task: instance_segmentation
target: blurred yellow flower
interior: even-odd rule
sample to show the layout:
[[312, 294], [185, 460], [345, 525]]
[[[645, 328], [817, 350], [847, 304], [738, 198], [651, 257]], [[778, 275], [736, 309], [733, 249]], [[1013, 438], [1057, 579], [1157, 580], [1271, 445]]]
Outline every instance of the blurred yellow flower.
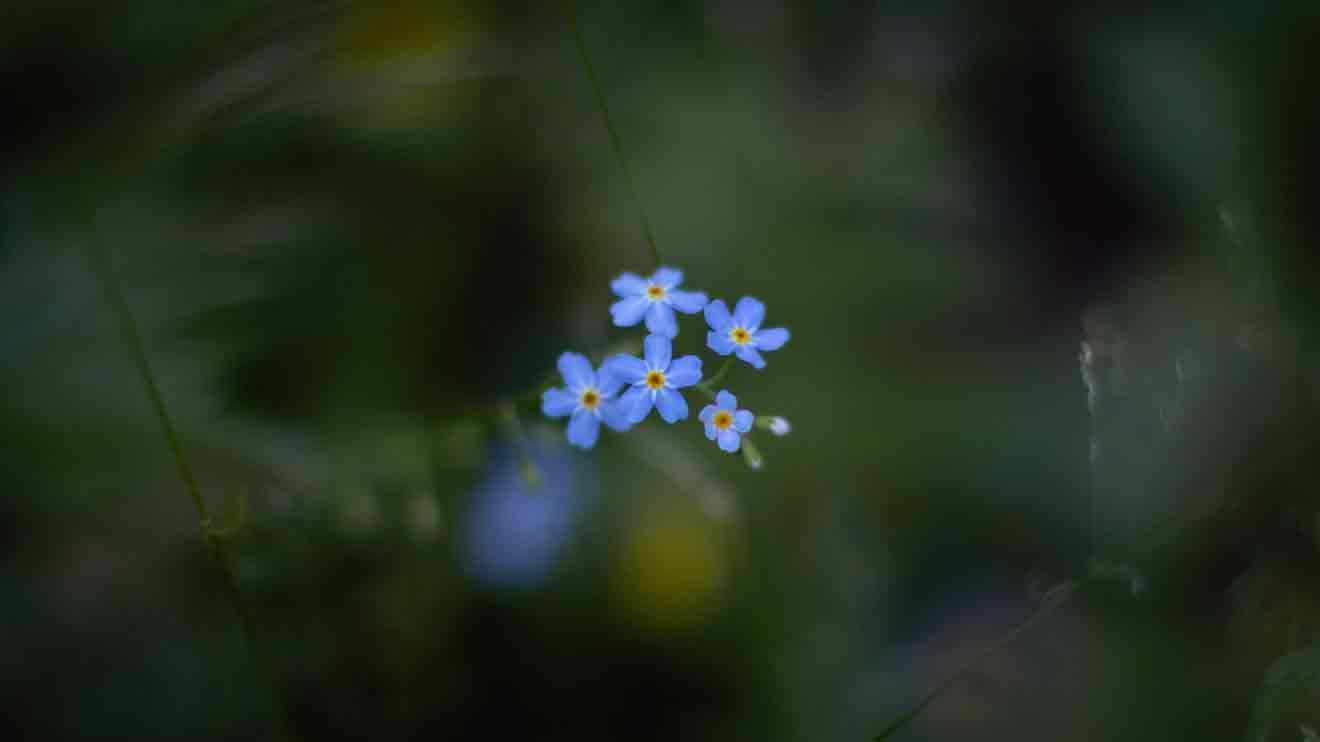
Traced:
[[613, 579], [615, 603], [625, 618], [643, 630], [660, 633], [672, 633], [704, 623], [717, 606], [722, 595], [727, 571], [727, 552], [716, 525], [694, 510], [681, 510], [671, 505], [665, 510], [647, 515], [621, 542]]

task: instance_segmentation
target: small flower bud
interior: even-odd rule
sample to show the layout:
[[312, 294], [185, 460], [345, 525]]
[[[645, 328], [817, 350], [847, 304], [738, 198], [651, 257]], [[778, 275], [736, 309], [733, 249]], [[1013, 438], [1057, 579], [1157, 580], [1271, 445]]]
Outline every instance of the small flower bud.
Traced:
[[768, 431], [774, 435], [780, 437], [786, 436], [791, 432], [792, 427], [788, 420], [780, 416], [759, 416], [756, 420], [756, 424], [758, 428]]
[[741, 449], [745, 460], [748, 466], [754, 470], [761, 470], [763, 463], [763, 459], [759, 451], [751, 441], [749, 437], [744, 437], [741, 442]]

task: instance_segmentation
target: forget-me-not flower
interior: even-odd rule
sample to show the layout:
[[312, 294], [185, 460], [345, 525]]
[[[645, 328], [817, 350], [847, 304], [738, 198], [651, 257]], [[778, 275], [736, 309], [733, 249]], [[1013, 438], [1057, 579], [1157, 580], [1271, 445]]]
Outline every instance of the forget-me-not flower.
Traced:
[[627, 384], [632, 387], [622, 394], [617, 404], [626, 413], [628, 421], [635, 424], [645, 419], [654, 405], [665, 422], [672, 423], [687, 418], [688, 406], [684, 398], [677, 390], [697, 384], [702, 376], [702, 360], [693, 354], [672, 360], [672, 345], [670, 339], [654, 333], [644, 340], [644, 359], [624, 354], [616, 355], [602, 364], [601, 375], [621, 384]]
[[644, 316], [648, 332], [673, 339], [678, 333], [675, 310], [688, 314], [700, 312], [707, 305], [707, 297], [704, 293], [675, 290], [683, 281], [683, 272], [673, 268], [661, 267], [648, 279], [644, 279], [635, 274], [626, 272], [611, 282], [611, 288], [620, 299], [612, 305], [610, 309], [614, 324], [621, 327], [635, 326]]
[[600, 421], [617, 431], [626, 431], [630, 426], [624, 411], [613, 398], [623, 384], [622, 381], [603, 373], [598, 376], [585, 356], [577, 353], [566, 352], [559, 357], [557, 367], [565, 382], [566, 387], [547, 389], [542, 396], [542, 413], [553, 418], [571, 416], [566, 433], [569, 443], [584, 449], [591, 449], [598, 439]]
[[765, 315], [765, 305], [752, 297], [743, 297], [738, 302], [731, 316], [723, 300], [711, 301], [705, 308], [705, 316], [711, 329], [707, 337], [707, 346], [717, 353], [724, 356], [734, 353], [740, 359], [758, 369], [763, 368], [766, 363], [759, 352], [777, 350], [789, 340], [790, 334], [786, 328], [776, 328], [760, 329]]
[[[534, 589], [545, 581], [568, 552], [589, 497], [594, 493], [597, 484], [589, 469], [561, 446], [553, 446], [531, 435], [520, 447], [502, 443], [493, 450], [486, 473], [466, 498], [465, 507], [460, 509], [455, 536], [459, 563], [479, 583], [498, 590], [520, 592]], [[542, 484], [534, 489], [528, 486], [521, 470], [520, 459], [526, 456], [542, 475]]]
[[755, 419], [753, 413], [744, 409], [737, 409], [737, 398], [726, 390], [721, 390], [717, 395], [715, 404], [705, 406], [699, 414], [699, 420], [704, 424], [707, 438], [717, 442], [720, 449], [730, 453], [737, 452], [741, 446], [741, 435], [750, 431]]

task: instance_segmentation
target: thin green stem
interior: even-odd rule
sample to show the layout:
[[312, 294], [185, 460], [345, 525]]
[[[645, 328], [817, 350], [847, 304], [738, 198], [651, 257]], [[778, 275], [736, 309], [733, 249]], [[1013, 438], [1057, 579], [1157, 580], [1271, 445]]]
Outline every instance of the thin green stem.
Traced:
[[501, 420], [518, 451], [520, 472], [526, 483], [534, 488], [540, 487], [541, 479], [541, 474], [531, 456], [530, 447], [519, 416], [516, 403], [510, 399], [501, 405]]
[[607, 104], [578, 23], [576, 1], [568, 0], [567, 4], [568, 8], [569, 23], [585, 74], [594, 94], [604, 125], [608, 133], [615, 156], [625, 177], [626, 184], [640, 216], [644, 232], [654, 264], [657, 269], [661, 264], [661, 258], [648, 216], [639, 194], [629, 165], [623, 151], [621, 141], [612, 121]]
[[704, 382], [713, 388], [721, 381], [731, 368], [734, 362], [735, 357], [731, 355], [726, 358], [724, 362], [714, 375]]
[[1068, 581], [1057, 586], [1045, 594], [1036, 609], [1026, 620], [1019, 624], [996, 642], [983, 649], [931, 690], [914, 705], [896, 717], [874, 738], [876, 742], [880, 742], [889, 738], [916, 718], [934, 701], [987, 658], [1010, 645], [1023, 634], [1070, 597], [1079, 583], [1073, 581]]
[[[1096, 452], [1098, 451], [1100, 430], [1096, 420], [1095, 402], [1088, 400], [1088, 406], [1090, 413], [1090, 433], [1088, 455], [1089, 466], [1090, 470], [1088, 500], [1088, 554], [1086, 568], [1089, 573], [1097, 568], [1097, 539], [1098, 501], [1100, 482]], [[1084, 357], [1089, 351], [1084, 351]]]
[[694, 386], [712, 400], [716, 398], [717, 394], [717, 384], [723, 379], [734, 363], [734, 356], [729, 356], [713, 376]]
[[92, 269], [101, 284], [107, 303], [115, 317], [171, 452], [184, 487], [196, 510], [202, 539], [210, 548], [222, 576], [225, 592], [239, 619], [246, 647], [263, 682], [274, 699], [280, 731], [285, 738], [291, 739], [285, 707], [275, 685], [272, 667], [258, 648], [252, 615], [240, 592], [227, 547], [211, 516], [184, 451], [151, 367], [133, 315], [116, 282], [107, 256], [90, 240], [87, 249]]
[[1087, 569], [1094, 569], [1097, 562], [1097, 532], [1098, 510], [1098, 495], [1095, 475], [1093, 473], [1091, 481], [1089, 504], [1089, 553]]

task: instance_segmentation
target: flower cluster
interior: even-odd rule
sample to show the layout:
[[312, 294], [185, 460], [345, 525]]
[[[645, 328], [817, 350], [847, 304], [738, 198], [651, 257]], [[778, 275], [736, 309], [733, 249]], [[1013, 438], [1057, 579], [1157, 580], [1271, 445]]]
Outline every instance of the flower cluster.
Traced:
[[[562, 353], [557, 364], [565, 386], [546, 390], [542, 396], [542, 413], [551, 418], [569, 417], [566, 436], [571, 444], [587, 450], [596, 444], [601, 423], [621, 433], [644, 421], [654, 409], [665, 423], [674, 424], [689, 418], [689, 405], [681, 390], [696, 389], [713, 400], [698, 415], [708, 439], [730, 454], [742, 450], [753, 467], [759, 467], [760, 456], [745, 438], [755, 425], [782, 437], [789, 431], [788, 422], [780, 417], [758, 417], [748, 410], [738, 408], [737, 398], [726, 389], [716, 391], [711, 385], [723, 376], [734, 357], [759, 370], [767, 365], [762, 354], [780, 349], [791, 338], [787, 328], [763, 328], [766, 305], [748, 295], [738, 300], [731, 314], [724, 300], [709, 301], [705, 292], [679, 290], [684, 274], [678, 269], [663, 267], [647, 278], [625, 272], [610, 283], [618, 299], [609, 309], [615, 326], [631, 327], [644, 322], [648, 332], [641, 357], [621, 353], [608, 358], [596, 369], [581, 353]], [[706, 347], [728, 360], [710, 381], [703, 383], [703, 361], [693, 354], [673, 359], [672, 341], [679, 333], [677, 314], [703, 314], [708, 326]]]

